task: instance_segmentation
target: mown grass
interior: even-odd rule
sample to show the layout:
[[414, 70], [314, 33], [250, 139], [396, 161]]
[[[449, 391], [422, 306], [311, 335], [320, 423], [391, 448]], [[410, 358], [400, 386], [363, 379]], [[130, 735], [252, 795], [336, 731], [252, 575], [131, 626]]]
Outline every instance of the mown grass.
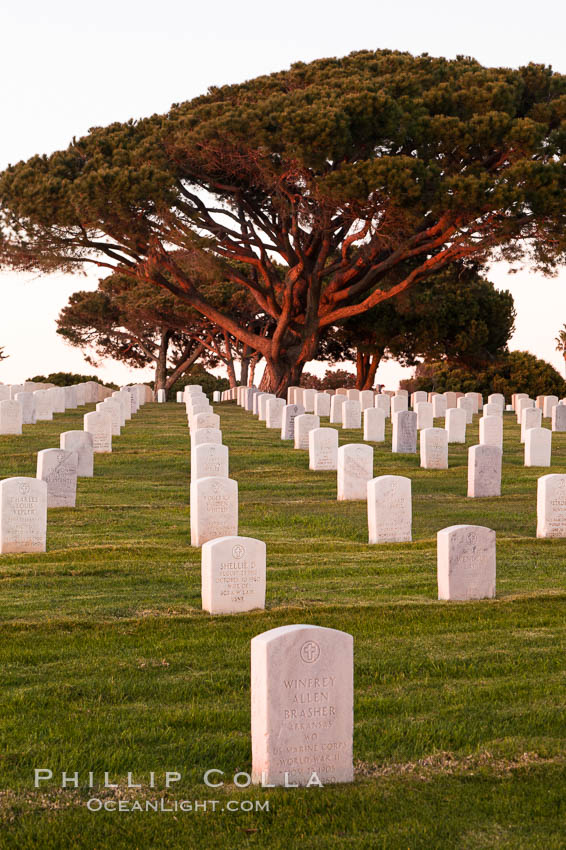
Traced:
[[[231, 403], [217, 406], [240, 498], [240, 532], [268, 542], [267, 610], [213, 618], [200, 609], [200, 551], [189, 547], [189, 436], [182, 405], [146, 405], [115, 440], [113, 455], [96, 457], [94, 479], [80, 479], [76, 509], [49, 510], [47, 554], [0, 556], [0, 846], [23, 848], [227, 848], [564, 848], [565, 728], [565, 540], [536, 541], [536, 480], [549, 469], [525, 469], [515, 417], [506, 415], [502, 498], [466, 499], [467, 447], [478, 441], [478, 423], [468, 428], [467, 446], [451, 446], [449, 471], [421, 471], [417, 456], [391, 455], [390, 440], [375, 446], [375, 473], [407, 474], [413, 481], [414, 543], [368, 547], [365, 504], [336, 502], [336, 474], [308, 471], [308, 457]], [[275, 625], [306, 622], [347, 630], [355, 637], [355, 784], [299, 790], [236, 789], [231, 777], [250, 768], [249, 640]], [[439, 603], [436, 597], [436, 531], [462, 522], [487, 525], [497, 530], [497, 599], [479, 602]], [[0, 437], [0, 477], [35, 474], [36, 450], [58, 445], [59, 432], [82, 426], [83, 409], [25, 429], [24, 437]], [[85, 802], [92, 798], [219, 801], [214, 812], [88, 812]], [[566, 433], [553, 435], [553, 471], [566, 472]], [[228, 812], [229, 800], [269, 802], [270, 812]], [[225, 771], [226, 787], [207, 789], [202, 776], [209, 767]], [[54, 780], [34, 790], [33, 768], [52, 768]], [[80, 788], [60, 789], [62, 771], [79, 771]], [[165, 791], [164, 771], [180, 771], [183, 780]], [[341, 443], [361, 440], [360, 432], [340, 432]], [[101, 790], [104, 770], [120, 788]], [[143, 788], [126, 789], [128, 770]], [[87, 789], [89, 770], [95, 773], [95, 789]], [[156, 789], [147, 787], [154, 770]]]

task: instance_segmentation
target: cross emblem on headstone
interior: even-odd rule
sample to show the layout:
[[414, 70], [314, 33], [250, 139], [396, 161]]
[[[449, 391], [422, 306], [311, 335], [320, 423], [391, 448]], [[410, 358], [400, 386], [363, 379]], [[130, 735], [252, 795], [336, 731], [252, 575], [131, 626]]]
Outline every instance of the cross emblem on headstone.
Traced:
[[302, 660], [307, 663], [311, 663], [317, 660], [320, 654], [320, 648], [316, 642], [312, 641], [307, 641], [302, 647], [300, 652]]

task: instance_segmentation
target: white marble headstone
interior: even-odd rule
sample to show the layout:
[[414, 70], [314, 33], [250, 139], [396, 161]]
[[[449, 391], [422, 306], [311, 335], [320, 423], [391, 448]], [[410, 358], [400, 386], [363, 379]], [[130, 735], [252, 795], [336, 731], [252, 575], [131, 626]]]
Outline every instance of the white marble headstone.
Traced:
[[483, 444], [470, 447], [468, 453], [468, 498], [496, 497], [501, 495], [502, 449], [496, 446]]
[[363, 440], [370, 442], [383, 442], [385, 439], [385, 411], [377, 407], [368, 407], [363, 412]]
[[547, 467], [551, 465], [551, 456], [552, 434], [551, 430], [544, 428], [539, 428], [535, 427], [527, 430], [525, 433], [525, 444], [524, 465], [527, 467]]
[[417, 449], [417, 415], [414, 411], [402, 410], [395, 414], [392, 407], [392, 420], [393, 424], [392, 439], [392, 453], [416, 453]]
[[238, 486], [235, 480], [217, 476], [192, 480], [190, 487], [190, 505], [191, 545], [198, 547], [209, 540], [219, 537], [238, 535]]
[[439, 600], [449, 600], [462, 601], [494, 597], [496, 586], [496, 535], [494, 531], [486, 527], [471, 525], [454, 525], [437, 532], [437, 564], [438, 596]]
[[76, 501], [78, 456], [77, 452], [54, 448], [41, 450], [37, 454], [37, 479], [44, 481], [47, 485], [47, 508], [75, 507]]
[[266, 404], [266, 427], [269, 429], [281, 429], [282, 425], [283, 410], [285, 406], [285, 400], [281, 398], [269, 398]]
[[367, 500], [367, 483], [373, 476], [373, 447], [364, 444], [354, 443], [341, 446], [338, 450], [337, 475], [337, 497], [338, 501], [351, 500]]
[[548, 474], [539, 478], [537, 484], [537, 538], [566, 538], [566, 474]]
[[22, 431], [23, 417], [22, 406], [19, 401], [15, 400], [8, 400], [0, 401], [0, 435], [21, 435]]
[[19, 553], [34, 553], [46, 551], [47, 502], [47, 483], [36, 479], [24, 477], [14, 477], [0, 481], [0, 554]]
[[317, 428], [310, 430], [308, 434], [309, 444], [309, 469], [314, 471], [337, 470], [338, 444], [338, 432], [335, 428]]
[[405, 542], [410, 542], [412, 538], [412, 513], [411, 480], [405, 476], [383, 475], [368, 481], [367, 486], [367, 499], [369, 540], [370, 544]]
[[426, 469], [448, 469], [448, 432], [442, 428], [429, 427], [420, 431], [420, 467]]
[[93, 437], [89, 432], [77, 430], [60, 433], [60, 448], [69, 451], [77, 452], [77, 477], [93, 477]]
[[353, 781], [353, 637], [344, 632], [312, 625], [286, 625], [268, 631], [253, 638], [251, 648], [252, 781], [257, 784], [277, 786], [304, 786]]
[[294, 449], [309, 451], [309, 432], [314, 429], [320, 427], [320, 417], [311, 413], [305, 413], [295, 417], [294, 428]]
[[201, 575], [202, 593], [202, 608], [212, 614], [230, 614], [265, 608], [266, 580], [266, 545], [263, 541], [248, 537], [236, 536], [225, 536], [206, 541], [202, 547]]
[[304, 407], [300, 404], [288, 404], [284, 406], [282, 414], [281, 437], [282, 440], [294, 440], [295, 428], [295, 421], [296, 417], [305, 413]]
[[93, 442], [93, 449], [94, 453], [112, 453], [112, 420], [109, 413], [95, 412], [84, 414], [84, 430], [92, 434]]
[[199, 443], [191, 451], [191, 480], [213, 476], [229, 477], [229, 451], [227, 446], [217, 443]]

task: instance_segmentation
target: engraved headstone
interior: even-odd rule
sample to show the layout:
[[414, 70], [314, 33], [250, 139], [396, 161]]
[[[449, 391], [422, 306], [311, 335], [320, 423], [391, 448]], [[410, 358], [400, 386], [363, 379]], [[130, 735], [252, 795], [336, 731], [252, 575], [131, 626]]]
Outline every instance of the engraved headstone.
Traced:
[[416, 404], [423, 403], [428, 403], [428, 395], [426, 391], [415, 391], [411, 397], [411, 406], [413, 410], [417, 411]]
[[342, 424], [342, 408], [347, 399], [344, 394], [339, 394], [338, 391], [335, 395], [331, 397], [330, 418], [330, 424]]
[[342, 405], [342, 427], [345, 429], [357, 429], [361, 428], [361, 405], [359, 401], [354, 399], [349, 399]]
[[352, 388], [353, 389], [348, 389], [346, 393], [347, 400], [350, 400], [359, 401], [359, 397], [360, 393], [358, 389]]
[[390, 418], [391, 406], [391, 397], [384, 393], [375, 395], [374, 403], [374, 407], [383, 410], [386, 418]]
[[338, 449], [337, 477], [337, 497], [338, 501], [349, 500], [367, 500], [367, 483], [373, 476], [373, 448], [364, 444], [354, 443], [356, 444], [345, 444]]
[[190, 419], [190, 426], [191, 430], [199, 430], [205, 428], [220, 429], [220, 416], [210, 411], [204, 411], [194, 414]]
[[111, 398], [96, 404], [96, 411], [110, 415], [111, 421], [112, 436], [119, 436], [121, 432], [122, 414], [121, 404], [115, 399]]
[[447, 408], [445, 423], [445, 427], [448, 433], [448, 443], [466, 443], [466, 433], [467, 415], [466, 411], [455, 407]]
[[374, 407], [374, 394], [372, 390], [360, 390], [359, 401], [361, 406], [362, 412], [367, 409]]
[[34, 478], [14, 477], [0, 481], [0, 554], [19, 553], [34, 553], [46, 551], [47, 502], [47, 484]]
[[303, 405], [297, 404], [288, 404], [284, 406], [282, 415], [281, 436], [282, 440], [294, 440], [295, 426], [295, 421], [296, 417], [305, 413]]
[[445, 429], [431, 427], [420, 430], [420, 467], [426, 469], [448, 469], [448, 433]]
[[336, 429], [332, 428], [319, 428], [311, 429], [308, 434], [309, 446], [309, 469], [314, 471], [337, 470], [338, 444], [338, 433]]
[[266, 545], [263, 541], [248, 537], [236, 536], [224, 536], [205, 542], [202, 547], [201, 574], [202, 608], [212, 614], [230, 614], [265, 608], [266, 578]]
[[75, 430], [60, 433], [60, 448], [69, 451], [77, 452], [77, 477], [93, 477], [93, 435], [85, 431]]
[[439, 394], [434, 394], [432, 398], [433, 419], [436, 418], [444, 418], [446, 415], [447, 406], [446, 408], [446, 400], [444, 396]]
[[480, 418], [479, 427], [479, 434], [480, 444], [497, 446], [503, 449], [503, 421], [501, 416], [484, 416]]
[[77, 391], [76, 385], [63, 387], [64, 391], [65, 405], [66, 409], [74, 409], [78, 406], [78, 402]]
[[453, 409], [457, 408], [457, 393], [450, 391], [444, 392], [444, 396], [446, 403], [446, 410]]
[[551, 453], [552, 433], [549, 429], [543, 428], [530, 428], [525, 433], [525, 442], [524, 465], [527, 467], [547, 467], [551, 465]]
[[501, 448], [491, 445], [476, 445], [469, 448], [468, 455], [468, 490], [467, 494], [469, 498], [497, 497], [501, 495], [501, 484], [502, 452]]
[[367, 497], [369, 540], [369, 544], [408, 542], [412, 541], [412, 513], [411, 480], [405, 476], [383, 475], [370, 480], [367, 485]]
[[33, 393], [34, 396], [36, 421], [49, 421], [53, 419], [53, 409], [51, 399], [48, 390], [38, 390]]
[[304, 413], [296, 417], [294, 423], [294, 448], [300, 450], [309, 451], [309, 432], [314, 429], [320, 427], [320, 419], [317, 415], [310, 413]]
[[191, 545], [197, 547], [208, 541], [218, 537], [237, 535], [238, 531], [238, 486], [235, 480], [217, 476], [191, 480], [190, 491], [190, 507]]
[[515, 403], [515, 407], [517, 422], [520, 425], [522, 421], [522, 411], [529, 407], [535, 407], [535, 401], [524, 394], [521, 398], [516, 398]]
[[258, 402], [258, 417], [259, 421], [266, 422], [267, 412], [267, 403], [271, 400], [275, 398], [275, 395], [271, 393], [264, 393], [260, 395]]
[[391, 400], [390, 404], [391, 418], [393, 420], [396, 413], [402, 412], [408, 410], [408, 405], [407, 396], [401, 395], [395, 395]]
[[499, 393], [493, 393], [488, 396], [488, 403], [497, 404], [502, 410], [505, 409], [505, 398], [503, 394]]
[[[561, 403], [552, 407], [551, 415], [552, 425], [552, 431], [561, 432], [566, 431], [566, 405]], [[19, 395], [15, 398], [20, 399]]]
[[76, 499], [78, 457], [76, 452], [56, 448], [40, 450], [37, 454], [37, 479], [45, 481], [47, 485], [47, 508], [75, 507]]
[[393, 428], [392, 445], [392, 453], [416, 453], [417, 449], [417, 414], [413, 411], [403, 410], [397, 413], [392, 413]]
[[473, 420], [474, 405], [471, 399], [464, 396], [458, 399], [457, 404], [457, 409], [462, 409], [466, 411], [466, 420], [467, 424], [472, 424]]
[[469, 399], [471, 403], [473, 411], [473, 414], [477, 414], [479, 411], [479, 400], [478, 393], [471, 391], [465, 393], [465, 398]]
[[566, 538], [566, 474], [548, 474], [539, 478], [537, 485], [537, 538]]
[[94, 453], [112, 453], [112, 422], [110, 414], [99, 412], [92, 412], [84, 415], [84, 430], [92, 434], [93, 442], [93, 449]]
[[327, 393], [323, 392], [317, 392], [315, 396], [314, 407], [314, 413], [321, 417], [330, 417], [331, 396]]
[[201, 428], [203, 429], [191, 430], [191, 452], [197, 446], [204, 443], [209, 443], [222, 444], [222, 433], [220, 429], [214, 428]]
[[213, 476], [229, 477], [229, 451], [227, 446], [216, 443], [200, 443], [195, 446], [191, 453], [191, 480]]
[[381, 442], [385, 440], [385, 413], [383, 409], [375, 407], [365, 408], [363, 415], [363, 440], [371, 442]]
[[266, 786], [303, 786], [353, 781], [353, 637], [345, 632], [313, 625], [285, 625], [256, 636], [251, 643], [251, 688], [252, 782]]
[[166, 401], [166, 393], [165, 389], [162, 388], [157, 390], [157, 402], [160, 403], [165, 403]]
[[305, 408], [305, 413], [314, 413], [314, 405], [316, 390], [312, 388], [307, 388], [303, 390], [303, 404]]
[[280, 430], [282, 426], [283, 411], [285, 406], [285, 399], [281, 398], [269, 398], [266, 404], [266, 427], [269, 429], [276, 429]]
[[542, 409], [535, 407], [526, 407], [522, 409], [521, 428], [521, 435], [520, 439], [521, 443], [525, 443], [525, 437], [526, 431], [532, 428], [540, 428], [542, 424]]
[[437, 564], [438, 598], [442, 600], [464, 601], [495, 597], [496, 583], [496, 535], [494, 531], [486, 527], [470, 525], [454, 525], [439, 531], [437, 535]]
[[417, 415], [417, 430], [429, 429], [433, 427], [433, 408], [432, 404], [426, 401], [418, 401], [414, 407], [414, 409]]
[[553, 395], [549, 395], [544, 397], [543, 410], [543, 418], [551, 418], [552, 408], [558, 404], [559, 400], [557, 396]]
[[22, 421], [23, 417], [21, 404], [15, 400], [5, 400], [0, 402], [0, 435], [22, 435]]
[[498, 416], [502, 417], [503, 415], [504, 408], [497, 404], [493, 403], [489, 403], [485, 405], [484, 404], [483, 413], [484, 416]]
[[34, 392], [22, 392], [15, 395], [15, 401], [21, 405], [22, 415], [22, 424], [36, 424]]

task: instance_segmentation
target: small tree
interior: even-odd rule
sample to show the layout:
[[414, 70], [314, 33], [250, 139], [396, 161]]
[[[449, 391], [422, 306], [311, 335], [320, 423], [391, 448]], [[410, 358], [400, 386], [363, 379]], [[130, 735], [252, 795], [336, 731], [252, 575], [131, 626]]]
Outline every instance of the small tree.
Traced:
[[556, 350], [561, 352], [565, 361], [565, 370], [566, 368], [566, 325], [564, 325], [562, 329], [559, 331], [558, 335], [555, 339], [556, 345]]

